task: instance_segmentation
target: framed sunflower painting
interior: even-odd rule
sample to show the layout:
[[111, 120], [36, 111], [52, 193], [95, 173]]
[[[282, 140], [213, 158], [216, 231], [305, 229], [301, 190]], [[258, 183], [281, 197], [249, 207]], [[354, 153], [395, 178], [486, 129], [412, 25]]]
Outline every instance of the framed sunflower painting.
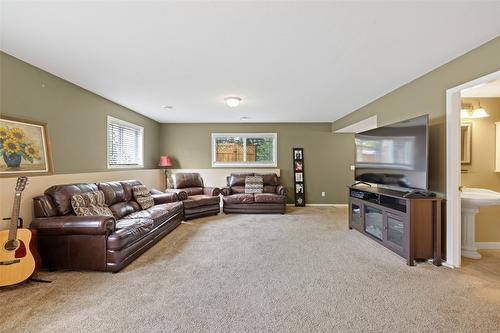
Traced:
[[50, 147], [48, 139], [47, 125], [44, 123], [29, 121], [2, 115], [0, 118], [0, 177], [5, 177], [18, 176], [22, 174], [40, 175], [52, 173], [52, 167], [50, 151]]

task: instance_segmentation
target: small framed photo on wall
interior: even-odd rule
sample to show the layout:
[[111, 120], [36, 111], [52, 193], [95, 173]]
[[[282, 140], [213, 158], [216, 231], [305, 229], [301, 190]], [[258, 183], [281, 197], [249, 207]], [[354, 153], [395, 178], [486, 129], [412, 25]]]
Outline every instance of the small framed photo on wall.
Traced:
[[294, 159], [297, 160], [301, 160], [303, 159], [302, 154], [302, 149], [294, 149]]
[[296, 172], [295, 175], [295, 181], [298, 182], [303, 182], [303, 176], [302, 172]]

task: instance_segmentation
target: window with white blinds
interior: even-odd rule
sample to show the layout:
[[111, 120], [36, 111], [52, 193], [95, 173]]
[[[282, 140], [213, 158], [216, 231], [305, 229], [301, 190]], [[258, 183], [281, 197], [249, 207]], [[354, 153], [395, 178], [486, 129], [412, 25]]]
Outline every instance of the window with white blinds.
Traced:
[[143, 140], [144, 128], [128, 122], [109, 116], [108, 115], [107, 124], [107, 139], [108, 145], [107, 154], [108, 168], [133, 167], [143, 167]]

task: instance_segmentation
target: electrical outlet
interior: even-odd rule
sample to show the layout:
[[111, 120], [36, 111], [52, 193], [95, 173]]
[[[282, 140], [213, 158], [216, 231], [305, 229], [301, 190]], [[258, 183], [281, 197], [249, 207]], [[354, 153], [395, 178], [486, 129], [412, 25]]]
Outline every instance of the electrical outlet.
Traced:
[[351, 165], [350, 168], [351, 171], [355, 171], [355, 166], [353, 165]]
[[324, 197], [326, 196], [326, 193], [325, 192], [321, 192], [321, 196]]

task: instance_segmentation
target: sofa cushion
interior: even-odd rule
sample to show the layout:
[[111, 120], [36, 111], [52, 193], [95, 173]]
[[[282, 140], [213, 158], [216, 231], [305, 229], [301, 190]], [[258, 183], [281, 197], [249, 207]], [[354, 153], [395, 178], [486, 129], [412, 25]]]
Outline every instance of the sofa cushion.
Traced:
[[50, 196], [57, 210], [59, 215], [67, 215], [73, 211], [71, 204], [71, 199], [73, 195], [78, 194], [89, 192], [97, 191], [98, 189], [96, 184], [90, 183], [79, 183], [77, 184], [55, 185], [47, 189], [45, 192], [46, 195]]
[[261, 193], [259, 194], [255, 194], [254, 199], [255, 203], [281, 203], [286, 204], [287, 200], [286, 196], [268, 193]]
[[101, 191], [94, 191], [80, 194], [76, 194], [72, 196], [71, 200], [71, 204], [74, 211], [77, 216], [113, 216], [112, 212], [105, 203], [104, 193]]
[[126, 181], [122, 181], [120, 182], [123, 188], [124, 192], [124, 199], [125, 201], [129, 201], [133, 199], [133, 187], [138, 185], [142, 185], [142, 183], [140, 181], [136, 180], [128, 180]]
[[183, 191], [184, 191], [189, 195], [187, 196], [198, 195], [203, 194], [203, 188], [201, 187], [187, 187], [189, 188], [184, 188]]
[[97, 185], [99, 189], [99, 190], [103, 191], [106, 201], [106, 205], [110, 206], [118, 202], [122, 202], [125, 201], [125, 195], [123, 187], [120, 182], [106, 182], [104, 183], [98, 183]]
[[181, 189], [193, 187], [203, 187], [203, 180], [199, 173], [175, 173], [170, 176], [170, 182], [171, 186], [175, 189]]
[[173, 202], [164, 204], [156, 205], [150, 208], [132, 213], [123, 217], [123, 219], [135, 219], [146, 218], [153, 219], [155, 226], [163, 222], [171, 217], [176, 214], [182, 212], [183, 206], [182, 202]]
[[121, 219], [116, 222], [115, 228], [115, 232], [108, 236], [107, 241], [107, 248], [111, 250], [119, 250], [140, 239], [149, 233], [155, 226], [154, 221], [148, 218], [138, 218], [136, 219]]
[[133, 187], [133, 194], [136, 202], [137, 201], [138, 202], [142, 209], [147, 209], [153, 206], [154, 206], [154, 200], [148, 189], [143, 185], [137, 185]]
[[263, 191], [263, 177], [261, 176], [247, 176], [245, 179], [245, 193], [262, 193]]
[[279, 185], [279, 177], [274, 173], [270, 174], [256, 174], [256, 176], [262, 176], [264, 185], [276, 186]]
[[116, 219], [119, 219], [125, 216], [141, 209], [140, 205], [137, 202], [133, 201], [130, 201], [126, 202], [119, 202], [114, 204], [109, 207], [113, 214]]
[[276, 193], [276, 186], [270, 185], [264, 185], [263, 192], [264, 193]]
[[239, 174], [235, 173], [232, 173], [231, 175], [227, 177], [227, 183], [228, 187], [239, 186], [245, 186], [245, 180], [247, 176], [254, 176], [254, 173], [243, 173]]
[[234, 186], [232, 187], [231, 188], [231, 193], [234, 194], [244, 194], [245, 192], [245, 186]]
[[253, 203], [254, 201], [254, 194], [233, 194], [235, 195], [224, 196], [223, 199], [225, 203]]
[[184, 207], [188, 209], [191, 208], [210, 205], [219, 204], [221, 199], [217, 196], [199, 195], [193, 195], [188, 197], [188, 199], [183, 201]]

